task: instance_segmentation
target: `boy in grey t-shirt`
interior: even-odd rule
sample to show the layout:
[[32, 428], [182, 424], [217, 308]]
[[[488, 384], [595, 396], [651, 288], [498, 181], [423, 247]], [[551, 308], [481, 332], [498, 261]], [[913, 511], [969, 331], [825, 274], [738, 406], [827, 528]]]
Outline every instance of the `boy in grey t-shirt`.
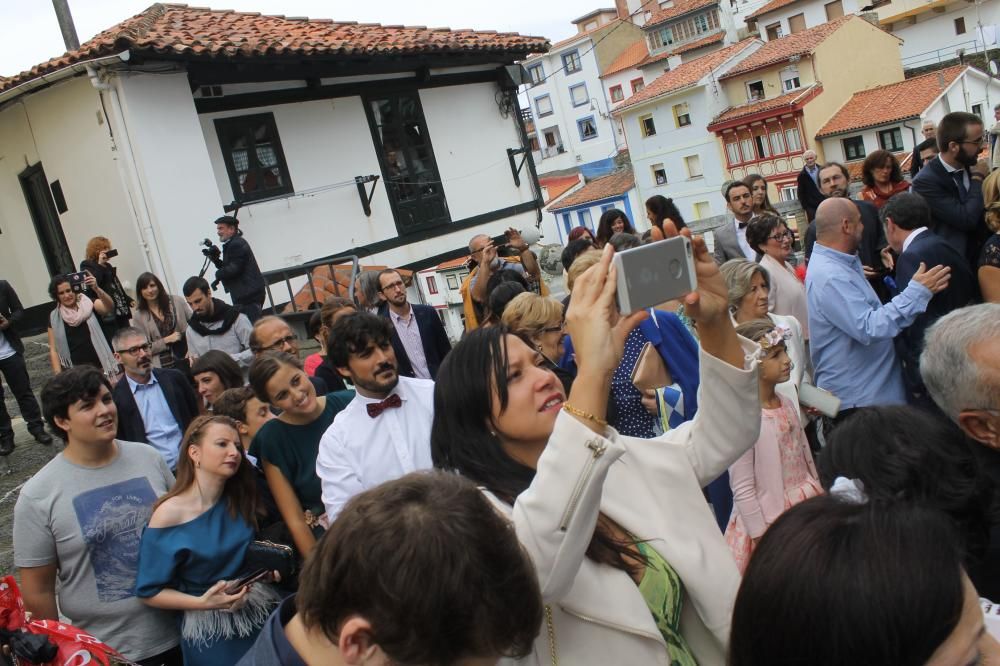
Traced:
[[[26, 608], [38, 619], [58, 619], [60, 612], [73, 624], [107, 643], [132, 661], [151, 664], [180, 664], [178, 626], [170, 613], [150, 608], [137, 599], [134, 592], [141, 532], [149, 520], [155, 500], [170, 488], [174, 480], [157, 450], [141, 443], [116, 441], [117, 413], [106, 378], [95, 368], [79, 367], [66, 370], [49, 381], [42, 393], [43, 411], [51, 429], [65, 439], [67, 448], [32, 477], [22, 489], [15, 508], [14, 525], [15, 564], [19, 569]], [[57, 609], [55, 580], [59, 579]]]

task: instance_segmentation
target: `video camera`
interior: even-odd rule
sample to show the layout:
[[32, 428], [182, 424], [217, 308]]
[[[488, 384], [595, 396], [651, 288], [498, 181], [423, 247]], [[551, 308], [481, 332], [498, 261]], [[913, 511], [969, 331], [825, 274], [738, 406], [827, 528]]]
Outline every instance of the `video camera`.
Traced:
[[209, 239], [205, 238], [200, 244], [205, 248], [200, 252], [205, 256], [211, 259], [218, 259], [221, 255], [221, 249], [217, 246]]

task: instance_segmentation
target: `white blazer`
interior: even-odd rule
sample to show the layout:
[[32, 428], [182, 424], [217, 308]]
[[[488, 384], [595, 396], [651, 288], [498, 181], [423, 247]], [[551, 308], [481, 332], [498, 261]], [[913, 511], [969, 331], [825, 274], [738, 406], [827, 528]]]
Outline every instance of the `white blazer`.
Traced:
[[[698, 412], [694, 419], [656, 439], [647, 440], [621, 436], [611, 428], [601, 437], [567, 414], [560, 414], [529, 488], [520, 495], [512, 508], [491, 497], [498, 507], [511, 517], [518, 537], [535, 564], [544, 601], [550, 606], [558, 663], [571, 666], [670, 665], [666, 645], [635, 582], [625, 572], [584, 557], [600, 511], [637, 538], [646, 540], [672, 565], [685, 587], [680, 630], [701, 666], [724, 665], [732, 610], [740, 579], [734, 560], [700, 488], [714, 480], [757, 440], [761, 423], [754, 343], [742, 339], [749, 369], [739, 370], [701, 351], [701, 380]], [[502, 664], [552, 665], [548, 622], [536, 640], [533, 654], [521, 661], [503, 660]]]
[[798, 321], [802, 329], [802, 336], [804, 340], [809, 340], [807, 299], [805, 287], [788, 264], [782, 264], [765, 253], [758, 264], [767, 271], [770, 277], [769, 304], [769, 310], [778, 314], [795, 317]]

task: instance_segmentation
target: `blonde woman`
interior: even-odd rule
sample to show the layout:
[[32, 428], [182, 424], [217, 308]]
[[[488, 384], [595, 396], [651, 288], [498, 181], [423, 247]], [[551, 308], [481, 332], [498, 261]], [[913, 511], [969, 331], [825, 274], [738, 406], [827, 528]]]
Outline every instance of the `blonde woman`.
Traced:
[[561, 303], [555, 299], [525, 292], [518, 295], [508, 304], [500, 321], [509, 332], [518, 336], [531, 344], [543, 356], [543, 365], [555, 373], [567, 391], [570, 389], [574, 375], [557, 365], [564, 355], [565, 345], [564, 309]]

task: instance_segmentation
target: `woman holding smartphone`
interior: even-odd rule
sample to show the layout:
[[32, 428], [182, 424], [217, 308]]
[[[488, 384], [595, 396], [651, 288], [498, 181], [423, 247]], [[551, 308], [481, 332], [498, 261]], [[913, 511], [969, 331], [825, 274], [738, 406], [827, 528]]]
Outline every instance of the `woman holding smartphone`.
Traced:
[[93, 275], [88, 272], [82, 286], [97, 294], [98, 299], [94, 302], [85, 293], [74, 291], [70, 275], [60, 275], [53, 278], [48, 290], [56, 305], [49, 317], [48, 337], [50, 362], [54, 374], [77, 365], [91, 365], [103, 370], [109, 379], [117, 378], [118, 364], [100, 326], [99, 317], [113, 311], [113, 300], [98, 284]]
[[131, 307], [134, 303], [125, 291], [117, 275], [117, 269], [109, 261], [118, 255], [118, 251], [113, 249], [109, 239], [102, 236], [90, 238], [86, 247], [86, 257], [80, 264], [80, 270], [89, 272], [95, 277], [98, 286], [111, 297], [113, 304], [112, 310], [101, 315], [101, 326], [109, 342], [118, 329], [129, 326], [132, 315]]

